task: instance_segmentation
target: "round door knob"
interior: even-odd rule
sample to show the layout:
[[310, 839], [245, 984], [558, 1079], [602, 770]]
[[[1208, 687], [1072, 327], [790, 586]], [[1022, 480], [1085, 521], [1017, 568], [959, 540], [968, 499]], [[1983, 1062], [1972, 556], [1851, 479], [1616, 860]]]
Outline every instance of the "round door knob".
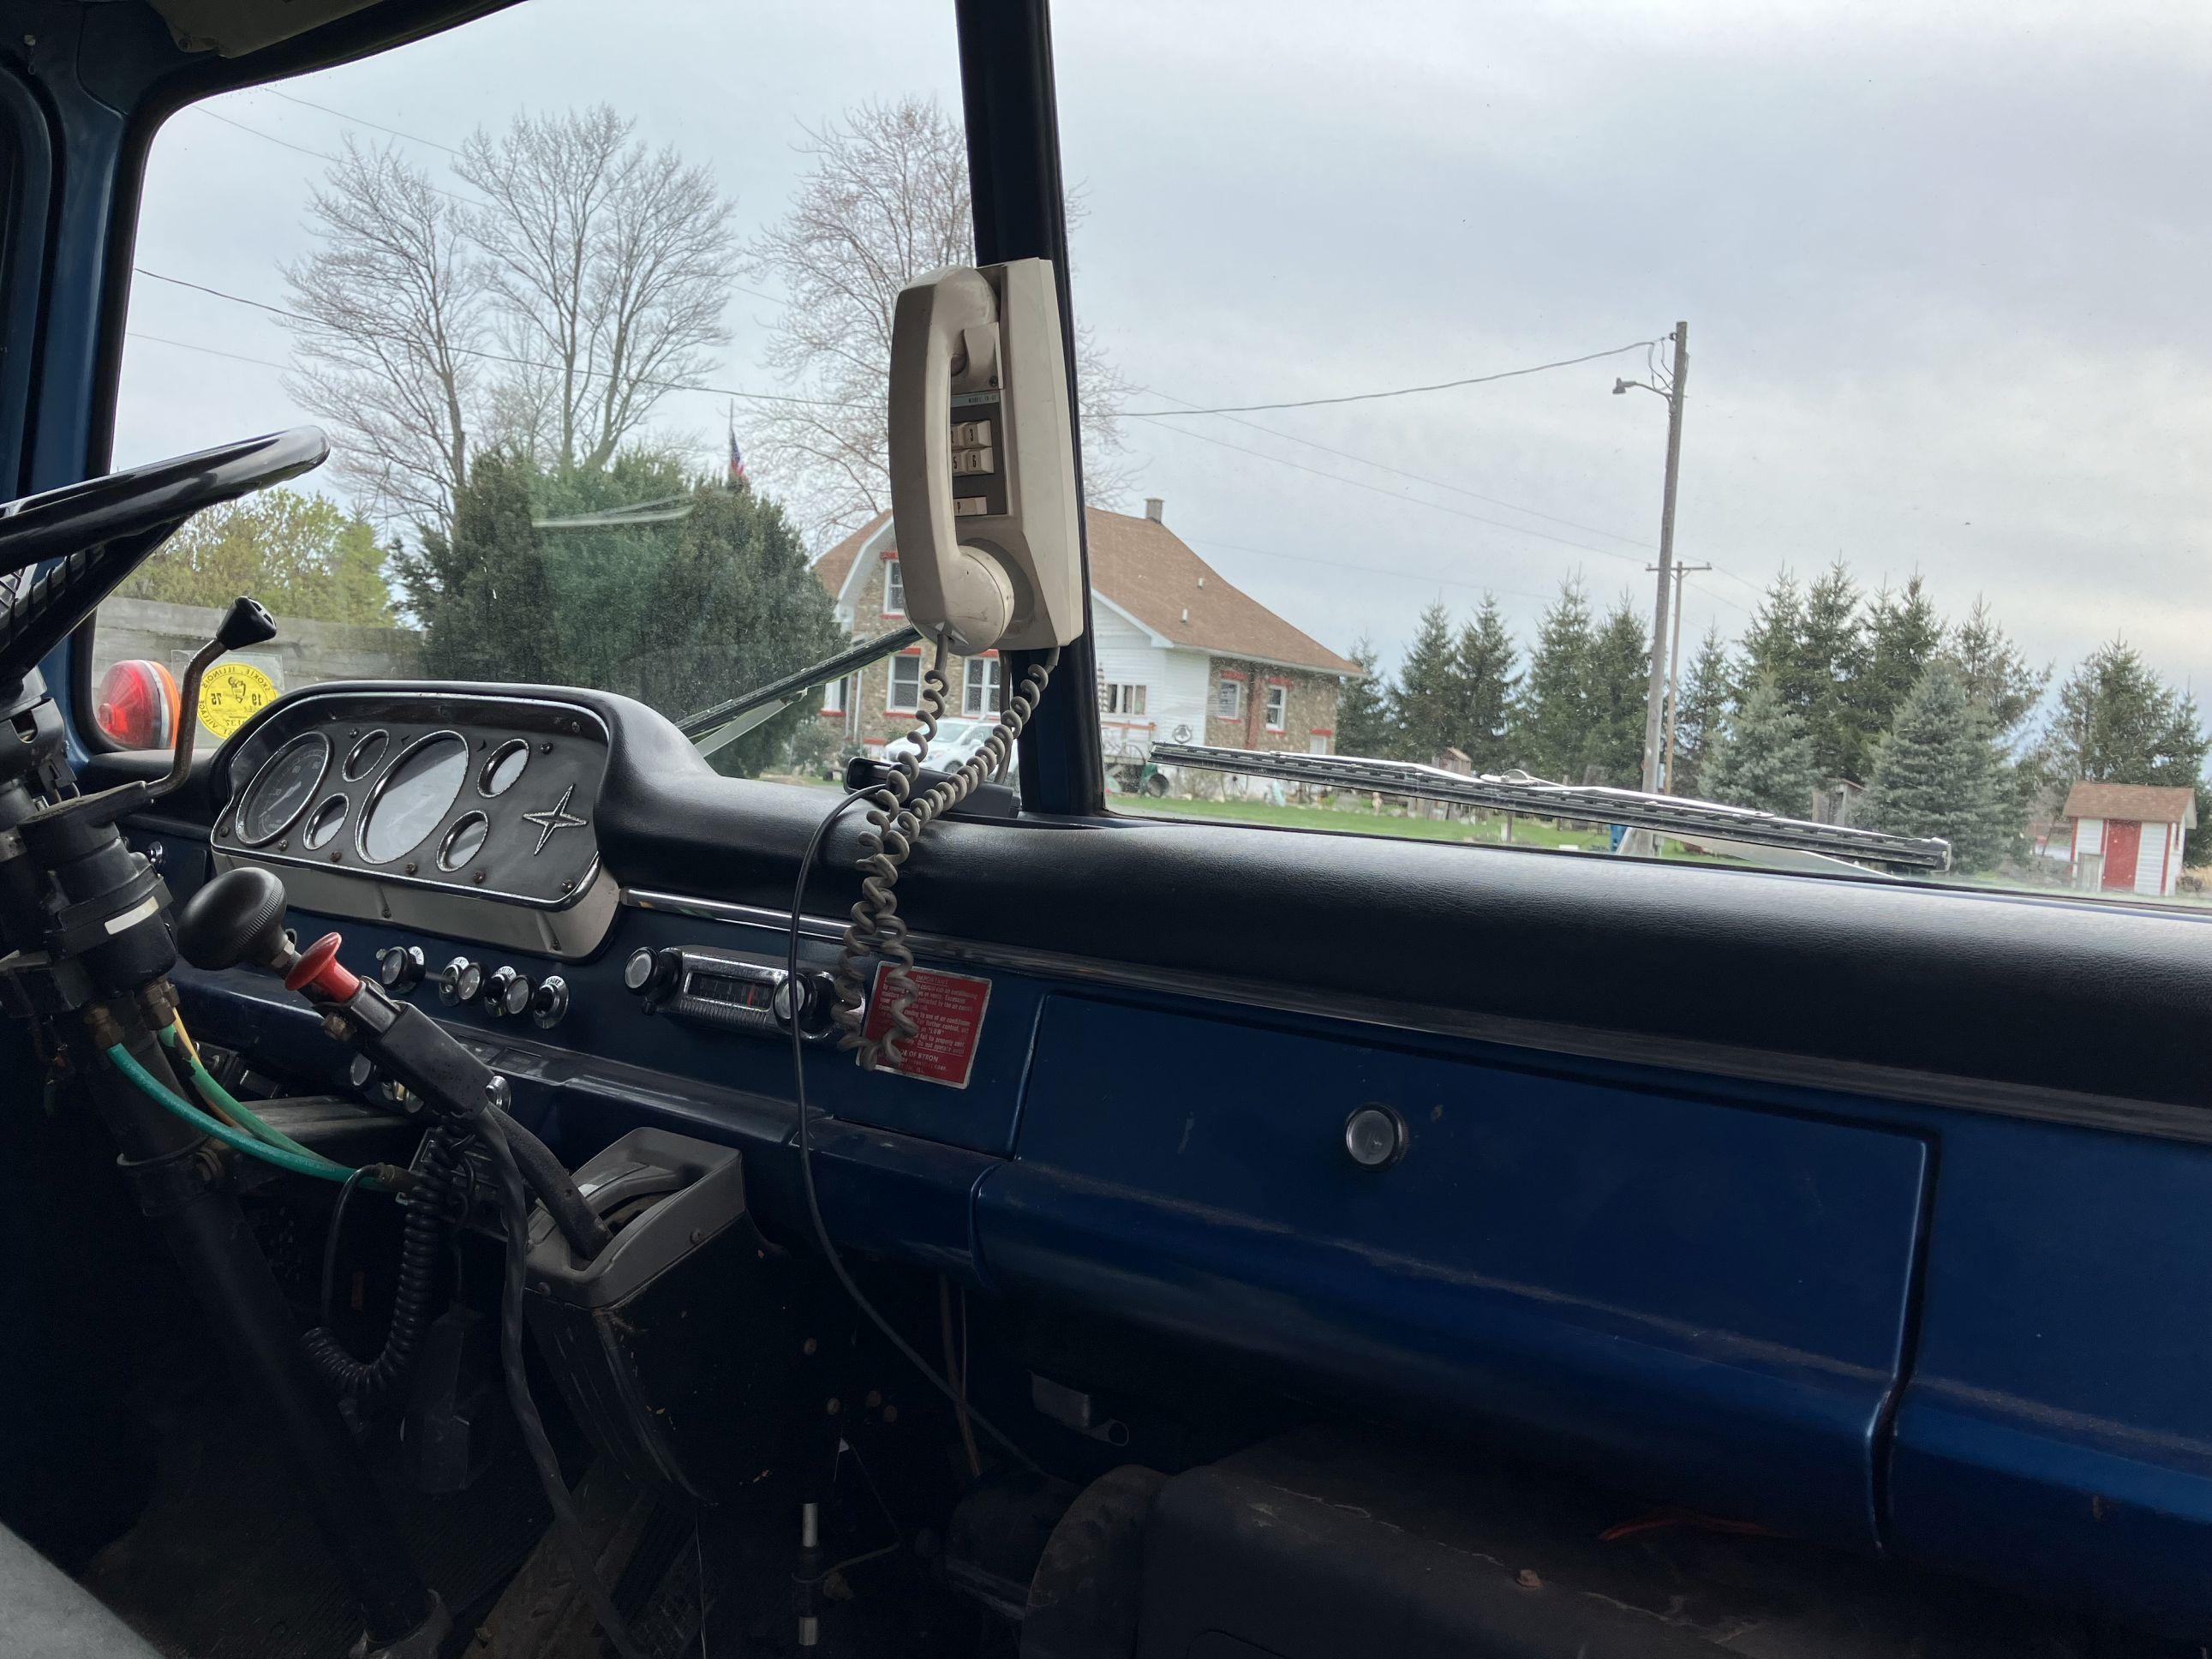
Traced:
[[564, 1018], [569, 1005], [569, 992], [564, 979], [557, 975], [549, 975], [538, 987], [530, 1001], [530, 1012], [534, 1022], [539, 1028], [551, 1028]]
[[458, 957], [448, 963], [440, 977], [440, 994], [441, 1001], [450, 1006], [463, 1006], [476, 1002], [483, 988], [483, 973], [481, 964], [466, 957]]
[[489, 1010], [497, 1015], [511, 1017], [521, 1014], [529, 1008], [534, 988], [526, 975], [511, 966], [502, 966], [490, 974], [485, 982], [484, 999]]
[[1347, 1119], [1343, 1132], [1343, 1143], [1346, 1154], [1358, 1169], [1378, 1173], [1394, 1166], [1404, 1155], [1409, 1138], [1406, 1124], [1398, 1113], [1386, 1106], [1370, 1103], [1358, 1108]]
[[420, 985], [427, 971], [426, 957], [421, 947], [391, 945], [380, 950], [377, 959], [379, 980], [384, 988], [398, 995], [408, 995]]

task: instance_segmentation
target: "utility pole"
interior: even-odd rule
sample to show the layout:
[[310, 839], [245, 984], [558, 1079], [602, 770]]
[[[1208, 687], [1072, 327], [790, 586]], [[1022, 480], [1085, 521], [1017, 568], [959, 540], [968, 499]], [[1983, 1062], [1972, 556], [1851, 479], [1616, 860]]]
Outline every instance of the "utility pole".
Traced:
[[1647, 718], [1643, 760], [1643, 787], [1648, 793], [1658, 791], [1661, 765], [1661, 721], [1667, 671], [1662, 659], [1668, 644], [1674, 534], [1683, 416], [1684, 394], [1688, 362], [1686, 321], [1678, 321], [1672, 337], [1674, 349], [1665, 392], [1668, 404], [1668, 424], [1650, 667], [1647, 695]]
[[[1693, 567], [1674, 565], [1671, 572], [1674, 580], [1671, 635], [1667, 673], [1664, 756], [1662, 772], [1663, 789], [1658, 793], [1674, 793], [1675, 774], [1674, 769], [1675, 737], [1679, 717], [1679, 655], [1682, 621], [1682, 586], [1686, 574], [1711, 571], [1712, 565], [1704, 564]], [[1660, 570], [1660, 565], [1647, 565], [1647, 573]]]

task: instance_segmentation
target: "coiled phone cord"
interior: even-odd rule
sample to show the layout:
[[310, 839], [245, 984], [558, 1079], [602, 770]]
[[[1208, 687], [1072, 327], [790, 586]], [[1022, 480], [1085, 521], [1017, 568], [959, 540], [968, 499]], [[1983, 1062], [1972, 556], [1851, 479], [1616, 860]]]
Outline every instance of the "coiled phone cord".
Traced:
[[[963, 801], [983, 781], [1000, 774], [1041, 700], [1060, 658], [1055, 645], [1027, 666], [992, 732], [973, 757], [920, 795], [912, 793], [944, 710], [945, 641], [940, 633], [922, 688], [911, 751], [900, 757], [887, 781], [863, 796], [870, 806], [858, 867], [862, 876], [862, 896], [852, 907], [836, 975], [837, 1003], [831, 1017], [840, 1030], [839, 1049], [854, 1053], [864, 1070], [900, 1059], [900, 1047], [919, 1030], [908, 1007], [913, 993], [908, 972], [914, 965], [906, 923], [898, 913], [896, 888], [903, 865], [928, 824]], [[880, 1039], [866, 1037], [867, 1006], [864, 968], [872, 955], [887, 964], [878, 990], [890, 1027]]]

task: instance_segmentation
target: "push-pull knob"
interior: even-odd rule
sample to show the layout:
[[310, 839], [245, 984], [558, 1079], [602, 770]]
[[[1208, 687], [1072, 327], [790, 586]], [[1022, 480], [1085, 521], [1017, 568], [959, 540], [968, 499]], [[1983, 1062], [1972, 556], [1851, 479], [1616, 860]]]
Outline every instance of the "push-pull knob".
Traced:
[[527, 975], [510, 965], [499, 968], [490, 974], [484, 982], [484, 1000], [488, 1010], [495, 1015], [511, 1017], [520, 1015], [529, 1008], [534, 988]]
[[626, 989], [653, 1002], [674, 989], [680, 976], [683, 964], [681, 952], [672, 949], [654, 950], [642, 947], [634, 952], [625, 963], [623, 978]]
[[568, 1009], [570, 996], [565, 980], [558, 975], [549, 975], [537, 988], [530, 1000], [530, 1012], [534, 1022], [539, 1028], [552, 1028], [564, 1018]]
[[456, 957], [447, 964], [440, 977], [440, 994], [441, 1001], [450, 1006], [465, 1006], [475, 1002], [483, 988], [483, 971], [480, 963], [464, 957]]
[[390, 945], [380, 951], [377, 957], [379, 980], [385, 988], [397, 995], [408, 995], [420, 985], [427, 971], [425, 954], [419, 946]]

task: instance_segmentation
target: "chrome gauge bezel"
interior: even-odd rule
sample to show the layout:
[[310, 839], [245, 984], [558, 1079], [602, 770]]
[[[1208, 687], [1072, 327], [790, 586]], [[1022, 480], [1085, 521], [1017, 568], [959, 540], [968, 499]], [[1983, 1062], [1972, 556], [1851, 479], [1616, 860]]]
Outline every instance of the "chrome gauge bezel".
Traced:
[[[325, 794], [308, 812], [301, 825], [300, 835], [301, 847], [307, 851], [319, 851], [331, 843], [344, 829], [351, 808], [350, 797], [342, 790]], [[335, 807], [337, 817], [329, 834], [319, 842], [311, 839], [314, 826], [327, 810]]]
[[[472, 750], [465, 735], [452, 728], [441, 728], [421, 735], [398, 751], [384, 768], [363, 802], [354, 833], [354, 851], [362, 865], [374, 869], [395, 864], [417, 851], [433, 837], [468, 787], [467, 763]], [[459, 744], [465, 766], [452, 797], [441, 806], [437, 819], [419, 838], [405, 848], [380, 859], [369, 854], [367, 840], [380, 805], [392, 781], [410, 759], [433, 744], [447, 742]]]
[[[528, 738], [514, 737], [501, 744], [492, 750], [477, 769], [475, 783], [477, 794], [483, 799], [497, 799], [508, 793], [519, 783], [528, 769], [532, 743]], [[519, 751], [523, 756], [522, 763], [504, 783], [495, 788], [493, 783], [495, 774], [508, 757]]]
[[[250, 848], [267, 846], [281, 838], [319, 797], [322, 783], [330, 769], [334, 749], [326, 732], [312, 730], [300, 733], [285, 743], [264, 762], [240, 795], [233, 817], [233, 828], [240, 845]], [[300, 803], [278, 824], [260, 836], [250, 836], [246, 832], [255, 799], [272, 772], [296, 751], [310, 746], [320, 746], [322, 759]]]
[[[384, 727], [376, 727], [364, 732], [349, 745], [342, 767], [342, 779], [349, 782], [360, 782], [376, 772], [384, 761], [390, 744], [390, 733]], [[368, 751], [366, 760], [362, 759], [364, 750]]]
[[[450, 873], [457, 873], [464, 870], [481, 854], [489, 838], [490, 827], [487, 815], [479, 809], [472, 808], [453, 820], [440, 837], [435, 859], [438, 868]], [[458, 858], [453, 856], [454, 845], [461, 837], [465, 830], [472, 825], [478, 827], [482, 832], [466, 854]]]

